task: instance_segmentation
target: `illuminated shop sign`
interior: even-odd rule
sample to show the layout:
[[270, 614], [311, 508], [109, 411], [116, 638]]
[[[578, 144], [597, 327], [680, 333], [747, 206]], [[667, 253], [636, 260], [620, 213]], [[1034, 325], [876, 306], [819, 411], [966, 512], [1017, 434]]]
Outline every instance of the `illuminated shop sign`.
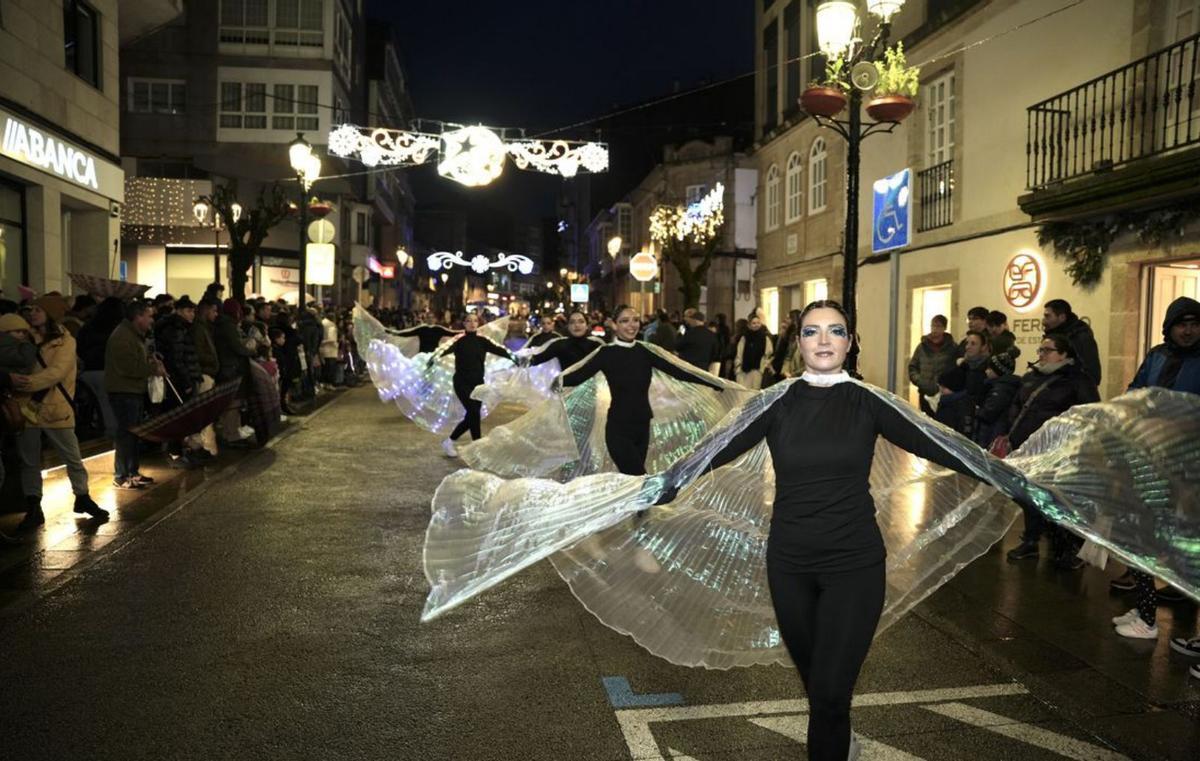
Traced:
[[0, 154], [7, 157], [118, 201], [123, 200], [123, 173], [119, 167], [48, 131], [35, 127], [11, 114], [0, 109], [0, 123], [3, 127], [3, 136], [0, 142]]
[[1003, 282], [1004, 297], [1009, 305], [1020, 314], [1035, 309], [1041, 296], [1045, 293], [1046, 279], [1045, 268], [1039, 256], [1027, 251], [1022, 251], [1013, 256], [1005, 267]]

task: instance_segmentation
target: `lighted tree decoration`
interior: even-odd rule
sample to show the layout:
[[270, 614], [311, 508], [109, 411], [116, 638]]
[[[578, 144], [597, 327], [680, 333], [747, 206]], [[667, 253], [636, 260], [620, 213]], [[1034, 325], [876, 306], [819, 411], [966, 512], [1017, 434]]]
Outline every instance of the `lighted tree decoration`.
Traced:
[[236, 179], [225, 184], [216, 186], [210, 196], [202, 196], [201, 200], [208, 202], [216, 213], [221, 215], [227, 226], [230, 239], [229, 259], [232, 281], [232, 297], [244, 302], [248, 273], [271, 229], [289, 216], [291, 209], [285, 192], [277, 183], [260, 188], [256, 201], [252, 208], [242, 211], [236, 222], [232, 207], [238, 200]]
[[724, 226], [723, 204], [724, 186], [719, 182], [708, 194], [698, 201], [687, 206], [677, 205], [662, 205], [655, 208], [649, 217], [651, 239], [660, 246], [664, 256], [674, 266], [681, 279], [680, 291], [688, 308], [698, 307], [702, 289]]

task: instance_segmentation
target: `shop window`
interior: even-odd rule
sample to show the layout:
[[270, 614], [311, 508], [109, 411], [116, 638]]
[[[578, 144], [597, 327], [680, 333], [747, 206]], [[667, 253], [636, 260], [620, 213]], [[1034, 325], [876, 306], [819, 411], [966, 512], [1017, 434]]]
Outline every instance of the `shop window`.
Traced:
[[94, 87], [100, 88], [99, 43], [99, 17], [96, 11], [80, 0], [64, 0], [63, 6], [65, 60], [66, 68]]
[[140, 113], [182, 114], [186, 112], [186, 81], [180, 80], [129, 78], [127, 88], [127, 109], [132, 112]]
[[24, 232], [24, 190], [21, 186], [0, 181], [0, 289], [6, 298], [17, 299], [17, 285], [25, 284], [27, 279]]
[[786, 210], [785, 219], [788, 224], [799, 220], [802, 215], [802, 161], [800, 152], [793, 152], [788, 159], [786, 167]]

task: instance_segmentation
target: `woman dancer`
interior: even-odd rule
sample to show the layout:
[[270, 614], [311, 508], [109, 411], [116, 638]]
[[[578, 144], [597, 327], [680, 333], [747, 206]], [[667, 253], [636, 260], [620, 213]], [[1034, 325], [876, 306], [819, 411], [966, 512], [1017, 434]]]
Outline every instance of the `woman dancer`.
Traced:
[[419, 342], [418, 353], [432, 353], [438, 349], [440, 341], [445, 338], [452, 338], [462, 334], [451, 330], [439, 324], [433, 323], [431, 313], [425, 310], [422, 314], [422, 324], [401, 330], [387, 330], [392, 335], [403, 337], [416, 337]]
[[[806, 369], [781, 398], [737, 436], [711, 462], [712, 469], [731, 462], [765, 439], [775, 467], [776, 491], [767, 551], [768, 583], [781, 635], [806, 687], [811, 707], [808, 742], [810, 760], [846, 760], [851, 742], [849, 713], [853, 688], [879, 622], [885, 595], [885, 550], [868, 482], [877, 436], [917, 455], [970, 476], [969, 470], [886, 403], [850, 379], [842, 368], [851, 344], [849, 319], [835, 301], [809, 303], [801, 315], [798, 351], [802, 353]], [[673, 498], [670, 489], [658, 502]]]
[[480, 322], [478, 315], [470, 313], [463, 320], [464, 333], [451, 343], [433, 355], [429, 361], [431, 364], [445, 354], [452, 354], [454, 358], [453, 386], [455, 394], [466, 410], [464, 418], [442, 443], [443, 450], [448, 457], [458, 457], [455, 441], [469, 430], [474, 441], [481, 438], [481, 413], [482, 403], [470, 397], [474, 388], [484, 382], [484, 361], [488, 352], [515, 362], [515, 357], [510, 351], [477, 333]]
[[[603, 341], [590, 335], [588, 318], [582, 310], [576, 309], [569, 313], [567, 324], [568, 337], [557, 337], [545, 344], [545, 348], [531, 356], [529, 363], [530, 367], [540, 365], [551, 360], [558, 360], [560, 368], [564, 371], [581, 361], [593, 352], [605, 345]], [[531, 343], [539, 337], [535, 336]]]
[[756, 311], [748, 318], [746, 328], [736, 344], [735, 365], [736, 381], [749, 389], [761, 389], [764, 371], [769, 367], [774, 348], [772, 340]]
[[650, 425], [653, 415], [649, 400], [649, 391], [653, 370], [657, 369], [681, 381], [704, 385], [721, 392], [723, 388], [664, 359], [636, 339], [641, 321], [633, 307], [621, 306], [616, 311], [616, 335], [612, 344], [604, 346], [590, 355], [585, 362], [560, 377], [562, 387], [578, 386], [599, 372], [603, 372], [611, 393], [611, 400], [605, 431], [605, 442], [609, 455], [620, 472], [629, 475], [644, 475], [650, 437]]

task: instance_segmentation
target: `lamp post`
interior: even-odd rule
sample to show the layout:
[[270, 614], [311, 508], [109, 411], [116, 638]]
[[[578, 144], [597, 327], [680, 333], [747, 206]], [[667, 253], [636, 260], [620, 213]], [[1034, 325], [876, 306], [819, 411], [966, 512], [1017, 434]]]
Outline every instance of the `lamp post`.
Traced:
[[612, 301], [611, 308], [615, 309], [618, 296], [616, 265], [617, 259], [620, 253], [623, 243], [622, 237], [618, 235], [610, 238], [607, 244], [607, 250], [612, 260], [611, 274], [612, 286]]
[[[843, 305], [849, 318], [851, 330], [856, 330], [856, 294], [858, 267], [859, 204], [861, 141], [872, 134], [891, 131], [898, 125], [897, 121], [871, 121], [864, 123], [862, 117], [862, 88], [852, 83], [848, 96], [848, 119], [841, 120], [814, 114], [814, 119], [822, 126], [837, 132], [847, 143], [846, 178], [846, 209], [843, 258]], [[869, 44], [862, 46], [856, 35], [861, 21], [856, 0], [824, 0], [816, 9], [816, 22], [819, 46], [827, 58], [845, 57], [845, 70], [849, 71], [861, 63], [873, 64], [876, 57], [886, 47], [892, 17], [903, 5], [906, 0], [866, 0], [867, 11], [879, 20], [878, 30]], [[856, 354], [847, 356], [846, 369], [853, 372], [856, 368]]]
[[398, 280], [398, 300], [400, 309], [404, 307], [403, 291], [404, 287], [405, 269], [410, 257], [403, 246], [398, 246], [396, 252], [396, 257], [399, 265]]
[[306, 247], [308, 216], [307, 192], [319, 177], [321, 169], [320, 158], [313, 153], [311, 145], [304, 139], [303, 134], [298, 132], [297, 138], [289, 144], [288, 152], [290, 165], [295, 172], [301, 187], [299, 243], [298, 250], [299, 259], [298, 308], [303, 309], [307, 307], [306, 282]]

